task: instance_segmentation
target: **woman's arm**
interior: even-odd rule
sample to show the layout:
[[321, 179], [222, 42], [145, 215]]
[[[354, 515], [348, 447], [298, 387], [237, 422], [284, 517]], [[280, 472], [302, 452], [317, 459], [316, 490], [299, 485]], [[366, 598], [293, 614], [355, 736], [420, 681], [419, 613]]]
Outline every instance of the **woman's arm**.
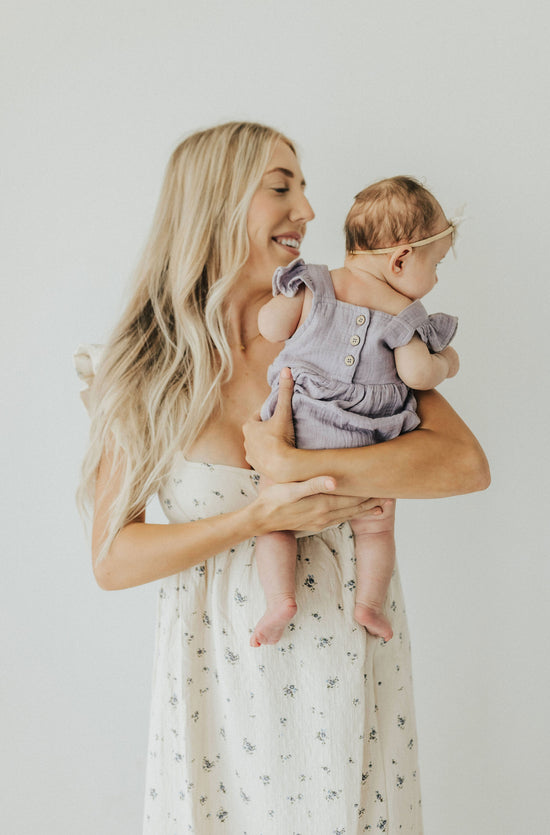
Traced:
[[352, 495], [375, 496], [393, 498], [435, 498], [463, 494], [485, 489], [491, 483], [488, 461], [474, 435], [442, 396], [436, 391], [420, 392], [417, 397], [420, 427], [393, 440], [363, 448], [320, 450], [299, 450], [291, 446], [292, 430], [291, 402], [293, 382], [288, 369], [284, 369], [281, 375], [277, 409], [271, 419], [262, 423], [257, 414], [243, 426], [247, 461], [275, 482], [312, 478], [322, 472], [331, 474], [337, 482], [336, 490]]
[[412, 389], [421, 390], [429, 390], [440, 384], [443, 380], [455, 376], [459, 369], [459, 359], [456, 350], [449, 346], [438, 353], [431, 353], [426, 344], [416, 334], [409, 343], [394, 349], [394, 354], [397, 372], [401, 380]]
[[376, 514], [378, 502], [334, 494], [334, 480], [320, 476], [297, 484], [281, 484], [266, 488], [260, 496], [243, 509], [193, 522], [177, 524], [146, 524], [144, 511], [120, 530], [104, 558], [100, 560], [99, 556], [108, 531], [108, 511], [119, 489], [120, 476], [113, 467], [112, 458], [105, 452], [100, 465], [96, 485], [92, 542], [92, 555], [94, 574], [100, 587], [111, 590], [132, 587], [178, 573], [253, 536], [276, 530], [319, 530], [357, 516]]

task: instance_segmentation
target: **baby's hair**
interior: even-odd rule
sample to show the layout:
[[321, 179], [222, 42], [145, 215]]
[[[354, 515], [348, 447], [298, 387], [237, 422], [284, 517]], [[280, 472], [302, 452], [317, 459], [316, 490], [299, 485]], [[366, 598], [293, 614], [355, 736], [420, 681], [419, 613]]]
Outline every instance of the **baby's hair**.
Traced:
[[432, 194], [416, 179], [406, 176], [394, 176], [370, 185], [356, 195], [352, 206], [347, 216], [344, 227], [347, 253], [358, 250], [371, 250], [390, 247], [402, 243], [411, 243], [433, 234], [437, 221], [443, 214], [443, 210]]

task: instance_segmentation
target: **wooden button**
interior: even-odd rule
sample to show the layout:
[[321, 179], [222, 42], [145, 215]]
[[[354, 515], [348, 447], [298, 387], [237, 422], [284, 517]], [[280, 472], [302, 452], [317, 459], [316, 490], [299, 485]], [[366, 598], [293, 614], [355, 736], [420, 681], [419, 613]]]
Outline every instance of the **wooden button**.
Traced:
[[353, 356], [351, 355], [347, 355], [344, 361], [347, 366], [352, 366], [355, 362], [355, 360]]
[[363, 314], [361, 314], [357, 316], [356, 320], [356, 324], [361, 325], [365, 324], [366, 318]]
[[350, 343], [352, 346], [356, 346], [359, 345], [360, 341], [360, 337], [357, 335], [353, 335], [350, 339]]

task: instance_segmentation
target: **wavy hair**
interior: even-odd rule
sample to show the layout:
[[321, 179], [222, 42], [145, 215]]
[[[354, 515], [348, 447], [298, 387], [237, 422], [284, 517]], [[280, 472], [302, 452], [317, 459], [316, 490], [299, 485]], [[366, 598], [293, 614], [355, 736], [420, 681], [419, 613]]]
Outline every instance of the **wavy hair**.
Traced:
[[250, 202], [260, 182], [277, 140], [282, 139], [295, 152], [294, 144], [272, 128], [254, 123], [230, 122], [192, 134], [177, 146], [170, 158], [148, 241], [136, 270], [131, 298], [105, 349], [90, 396], [91, 423], [89, 447], [83, 463], [81, 483], [77, 495], [78, 506], [86, 517], [92, 509], [98, 466], [106, 449], [113, 455], [113, 470], [120, 478], [120, 489], [110, 511], [109, 528], [98, 557], [103, 560], [118, 531], [142, 511], [150, 497], [156, 493], [177, 451], [188, 451], [213, 413], [221, 407], [221, 386], [232, 375], [232, 359], [224, 322], [224, 303], [249, 254], [247, 219]]
[[413, 242], [433, 233], [436, 224], [443, 211], [435, 197], [416, 179], [406, 176], [396, 176], [379, 181], [368, 186], [356, 195], [352, 206], [347, 216], [344, 227], [347, 253], [356, 250], [374, 250], [378, 248], [390, 247], [403, 242]]

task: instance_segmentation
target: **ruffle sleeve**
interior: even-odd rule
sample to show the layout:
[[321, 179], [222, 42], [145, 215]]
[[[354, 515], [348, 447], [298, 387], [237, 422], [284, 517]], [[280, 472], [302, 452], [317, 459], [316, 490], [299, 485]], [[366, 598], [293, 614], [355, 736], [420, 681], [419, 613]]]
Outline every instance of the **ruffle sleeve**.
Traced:
[[384, 341], [391, 350], [409, 343], [416, 332], [432, 353], [440, 352], [449, 345], [456, 332], [458, 323], [457, 317], [442, 313], [438, 313], [429, 315], [420, 301], [416, 300], [397, 315], [393, 317], [384, 333]]
[[279, 267], [275, 272], [272, 279], [273, 295], [282, 294], [287, 297], [291, 297], [295, 296], [304, 282], [302, 276], [307, 271], [307, 267], [303, 259], [297, 258], [285, 267]]
[[104, 346], [99, 344], [79, 345], [73, 355], [73, 359], [76, 372], [83, 385], [80, 392], [81, 398], [88, 412], [90, 408], [90, 390], [95, 377], [104, 352]]

